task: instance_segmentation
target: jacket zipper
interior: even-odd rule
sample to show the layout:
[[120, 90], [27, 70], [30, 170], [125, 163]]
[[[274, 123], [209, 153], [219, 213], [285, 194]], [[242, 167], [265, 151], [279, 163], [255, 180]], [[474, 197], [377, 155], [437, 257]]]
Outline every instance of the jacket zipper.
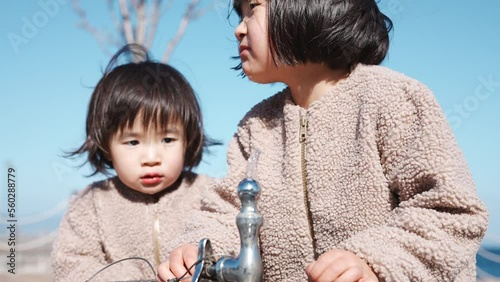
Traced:
[[157, 267], [162, 262], [160, 261], [159, 240], [160, 228], [160, 224], [158, 216], [158, 205], [156, 204], [154, 205], [153, 226], [153, 233], [152, 231], [153, 236], [154, 256]]
[[314, 256], [315, 261], [318, 257], [316, 249], [316, 243], [312, 219], [312, 215], [310, 207], [309, 195], [307, 187], [307, 181], [306, 158], [306, 142], [308, 123], [306, 115], [300, 115], [300, 135], [299, 139], [301, 146], [301, 161], [302, 183], [304, 195], [304, 202], [306, 209], [310, 235], [312, 240], [312, 244]]

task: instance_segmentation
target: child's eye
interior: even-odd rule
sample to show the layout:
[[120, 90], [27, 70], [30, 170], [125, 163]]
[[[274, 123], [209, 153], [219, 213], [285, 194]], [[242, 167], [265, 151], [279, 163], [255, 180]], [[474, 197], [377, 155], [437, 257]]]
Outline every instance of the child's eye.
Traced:
[[260, 5], [260, 3], [250, 3], [249, 6], [252, 11], [255, 7], [256, 7]]
[[168, 144], [169, 143], [173, 142], [174, 140], [174, 138], [166, 137], [168, 138], [165, 138], [162, 140], [163, 142]]
[[125, 144], [132, 146], [135, 146], [139, 144], [139, 141], [136, 140], [133, 140], [125, 142]]

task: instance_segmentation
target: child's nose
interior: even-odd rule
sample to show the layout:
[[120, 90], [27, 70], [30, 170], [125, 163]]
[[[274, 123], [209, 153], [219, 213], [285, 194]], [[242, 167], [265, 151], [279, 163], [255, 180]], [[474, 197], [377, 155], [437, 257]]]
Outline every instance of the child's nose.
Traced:
[[244, 21], [242, 20], [235, 29], [235, 36], [239, 42], [241, 42], [243, 38], [246, 34], [247, 30], [246, 29], [246, 25]]
[[146, 166], [154, 166], [159, 165], [161, 164], [161, 160], [158, 149], [154, 145], [150, 145], [146, 147], [141, 161], [141, 165]]

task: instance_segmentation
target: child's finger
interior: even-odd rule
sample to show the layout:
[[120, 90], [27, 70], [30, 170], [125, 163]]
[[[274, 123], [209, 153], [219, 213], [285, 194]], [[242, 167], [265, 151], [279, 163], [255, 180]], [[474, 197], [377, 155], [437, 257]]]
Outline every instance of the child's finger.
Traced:
[[183, 250], [183, 258], [185, 265], [186, 269], [192, 268], [190, 270], [190, 275], [194, 274], [195, 267], [193, 265], [197, 262], [198, 258], [198, 250], [197, 246], [191, 245], [186, 245]]
[[185, 262], [182, 250], [178, 250], [180, 251], [176, 251], [172, 252], [168, 259], [169, 261], [169, 271], [175, 276], [171, 278], [177, 277], [178, 278], [185, 274], [187, 270], [188, 266], [186, 266], [187, 263]]
[[169, 280], [167, 279], [175, 278], [175, 275], [171, 272], [170, 268], [170, 264], [168, 260], [159, 265], [157, 270], [158, 274], [157, 275], [157, 279], [161, 282]]
[[328, 278], [328, 281], [334, 281], [341, 273], [345, 271], [343, 265], [339, 264], [333, 264], [327, 261], [323, 260], [319, 260], [307, 266], [306, 272], [308, 276], [309, 281], [313, 282], [316, 281], [327, 281], [326, 278]]
[[343, 263], [338, 260], [342, 258], [342, 253], [337, 250], [332, 250], [320, 256], [316, 261], [312, 263], [306, 268], [306, 272], [311, 282], [312, 281], [318, 281], [319, 278], [323, 276], [323, 272], [328, 271], [337, 273], [337, 277], [341, 273], [345, 271], [344, 266], [343, 268]]
[[362, 270], [360, 268], [354, 267], [350, 267], [352, 268], [349, 268], [344, 272], [339, 275], [336, 279], [331, 281], [340, 282], [352, 282], [359, 281], [363, 276]]
[[[172, 251], [168, 258], [165, 262], [161, 263], [158, 269], [158, 277], [160, 281], [162, 280], [166, 281], [173, 278], [179, 278], [186, 274], [186, 273], [191, 266], [196, 263], [197, 257], [197, 247], [193, 245], [185, 245]], [[194, 273], [194, 266], [190, 271], [191, 275]]]

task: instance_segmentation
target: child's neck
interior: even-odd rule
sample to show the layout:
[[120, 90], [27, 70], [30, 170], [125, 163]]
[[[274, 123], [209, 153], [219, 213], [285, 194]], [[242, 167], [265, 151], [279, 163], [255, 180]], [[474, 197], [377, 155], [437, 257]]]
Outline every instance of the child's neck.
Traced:
[[291, 91], [292, 98], [297, 105], [307, 109], [311, 103], [319, 99], [339, 81], [347, 77], [348, 71], [344, 70], [333, 70], [325, 65], [319, 64], [308, 63], [303, 65], [293, 67], [289, 69], [290, 73], [288, 74], [286, 83]]

